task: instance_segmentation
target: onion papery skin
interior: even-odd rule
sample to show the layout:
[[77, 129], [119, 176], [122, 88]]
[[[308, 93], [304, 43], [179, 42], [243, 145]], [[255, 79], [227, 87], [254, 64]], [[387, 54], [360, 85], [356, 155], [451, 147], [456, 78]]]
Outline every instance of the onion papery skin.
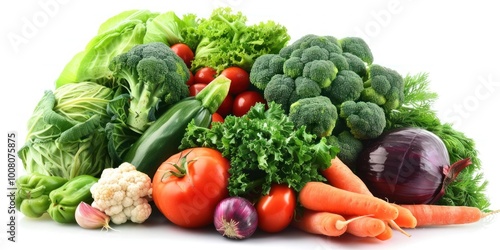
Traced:
[[[356, 169], [356, 173], [365, 183], [374, 196], [399, 204], [430, 204], [436, 202], [444, 193], [444, 182], [451, 168], [448, 151], [442, 140], [430, 131], [419, 128], [401, 128], [384, 133], [378, 138], [367, 144], [359, 156]], [[461, 162], [459, 171], [469, 163]]]

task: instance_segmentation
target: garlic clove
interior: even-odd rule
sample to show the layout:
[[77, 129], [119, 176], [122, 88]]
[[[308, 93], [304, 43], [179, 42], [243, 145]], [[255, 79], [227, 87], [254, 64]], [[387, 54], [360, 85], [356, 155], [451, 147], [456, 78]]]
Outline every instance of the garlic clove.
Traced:
[[97, 229], [99, 228], [108, 230], [109, 229], [114, 229], [109, 226], [110, 217], [103, 212], [99, 210], [84, 202], [80, 202], [75, 212], [75, 219], [79, 226], [86, 229]]

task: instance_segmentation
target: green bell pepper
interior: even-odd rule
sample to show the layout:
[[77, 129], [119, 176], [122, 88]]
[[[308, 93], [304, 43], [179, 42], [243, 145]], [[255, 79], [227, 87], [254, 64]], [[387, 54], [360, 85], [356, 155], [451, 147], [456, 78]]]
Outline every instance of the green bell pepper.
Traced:
[[16, 186], [17, 188], [15, 198], [16, 209], [22, 213], [27, 217], [36, 218], [40, 217], [46, 212], [50, 205], [50, 200], [49, 196], [50, 192], [60, 187], [66, 183], [67, 179], [57, 176], [50, 176], [37, 173], [29, 173], [16, 179]]
[[76, 209], [81, 201], [91, 204], [93, 200], [90, 190], [91, 186], [97, 182], [99, 178], [89, 175], [80, 175], [71, 179], [62, 186], [50, 192], [49, 196], [51, 203], [47, 211], [53, 220], [60, 223], [76, 223], [75, 216]]

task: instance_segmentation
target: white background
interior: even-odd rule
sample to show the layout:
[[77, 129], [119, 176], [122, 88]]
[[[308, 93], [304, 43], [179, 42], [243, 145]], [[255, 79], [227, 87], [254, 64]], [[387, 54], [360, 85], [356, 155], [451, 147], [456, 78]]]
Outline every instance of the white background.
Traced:
[[[476, 141], [486, 178], [489, 182], [487, 193], [495, 210], [500, 208], [500, 182], [497, 147], [500, 137], [495, 118], [498, 114], [500, 91], [499, 59], [500, 55], [498, 28], [500, 17], [494, 1], [410, 1], [394, 0], [358, 1], [324, 1], [251, 1], [235, 0], [165, 1], [80, 1], [37, 0], [33, 1], [2, 1], [0, 5], [1, 91], [3, 137], [0, 188], [6, 188], [6, 139], [8, 130], [18, 132], [20, 148], [26, 133], [26, 123], [44, 90], [50, 89], [64, 66], [95, 34], [99, 25], [108, 18], [122, 11], [135, 8], [161, 12], [172, 10], [178, 14], [193, 13], [206, 18], [215, 7], [228, 6], [241, 11], [253, 22], [273, 20], [286, 26], [293, 40], [305, 34], [332, 35], [338, 37], [359, 36], [365, 39], [372, 49], [376, 63], [395, 69], [402, 74], [424, 72], [429, 72], [432, 88], [441, 95], [435, 106], [443, 121], [455, 123], [455, 127]], [[105, 232], [85, 230], [75, 226], [58, 225], [47, 217], [36, 221], [18, 216], [17, 243], [7, 242], [6, 225], [8, 219], [6, 195], [2, 195], [0, 206], [0, 249], [10, 249], [31, 246], [40, 249], [62, 246], [61, 239], [77, 246], [95, 247], [100, 244], [122, 246], [166, 247], [179, 246], [188, 248], [217, 246], [250, 249], [329, 249], [355, 248], [360, 249], [419, 249], [438, 246], [467, 248], [494, 241], [500, 230], [500, 215], [495, 215], [471, 225], [410, 230], [411, 239], [395, 232], [393, 239], [383, 242], [349, 237], [329, 239], [292, 230], [276, 235], [258, 233], [248, 240], [237, 242], [225, 239], [212, 230], [186, 230], [175, 227], [161, 218], [142, 225], [117, 225], [118, 232]], [[19, 165], [19, 174], [23, 171]]]

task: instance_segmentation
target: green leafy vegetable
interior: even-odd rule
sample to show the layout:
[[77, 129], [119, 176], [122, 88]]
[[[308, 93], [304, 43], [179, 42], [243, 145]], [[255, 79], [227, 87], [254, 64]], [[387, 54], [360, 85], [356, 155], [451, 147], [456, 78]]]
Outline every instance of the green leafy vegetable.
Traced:
[[56, 87], [75, 82], [90, 81], [102, 83], [104, 85], [111, 86], [112, 82], [110, 80], [112, 74], [108, 66], [111, 60], [117, 55], [126, 52], [134, 46], [143, 43], [143, 39], [146, 32], [146, 22], [159, 14], [144, 10], [129, 10], [118, 14], [105, 21], [99, 28], [97, 35], [88, 42], [84, 50], [76, 54], [64, 68], [56, 82]]
[[68, 179], [85, 174], [98, 177], [104, 168], [113, 167], [113, 162], [107, 150], [107, 142], [104, 127], [109, 120], [106, 110], [108, 102], [112, 99], [114, 93], [110, 88], [91, 82], [82, 82], [63, 85], [54, 91], [47, 91], [37, 105], [28, 123], [28, 132], [25, 143], [19, 151], [19, 156], [27, 172], [53, 176], [58, 176]]
[[146, 26], [146, 33], [144, 37], [144, 43], [161, 42], [170, 46], [179, 43], [184, 43], [194, 50], [199, 41], [198, 35], [194, 32], [198, 24], [196, 14], [187, 14], [181, 17], [179, 17], [174, 11], [169, 11], [160, 14], [148, 22]]
[[209, 18], [201, 18], [198, 22], [195, 32], [199, 38], [199, 42], [195, 50], [195, 58], [192, 63], [192, 71], [202, 67], [211, 67], [215, 69], [219, 72], [230, 66], [238, 66], [246, 70], [249, 70], [258, 56], [271, 53], [277, 53], [289, 41], [290, 37], [285, 27], [272, 21], [262, 22], [255, 24], [247, 24], [247, 18], [241, 12], [233, 13], [230, 8], [218, 8], [214, 10]]
[[230, 195], [268, 194], [272, 183], [285, 183], [298, 192], [306, 182], [316, 180], [325, 181], [319, 171], [328, 167], [332, 158], [338, 153], [338, 148], [328, 145], [325, 138], [318, 139], [315, 135], [306, 132], [305, 125], [295, 130], [294, 125], [284, 113], [279, 104], [271, 102], [267, 111], [264, 104], [258, 103], [250, 109], [248, 113], [242, 117], [228, 116], [223, 123], [213, 123], [211, 128], [199, 127], [190, 122], [181, 144], [181, 149], [197, 146], [211, 147], [218, 150], [231, 161], [229, 188]]

